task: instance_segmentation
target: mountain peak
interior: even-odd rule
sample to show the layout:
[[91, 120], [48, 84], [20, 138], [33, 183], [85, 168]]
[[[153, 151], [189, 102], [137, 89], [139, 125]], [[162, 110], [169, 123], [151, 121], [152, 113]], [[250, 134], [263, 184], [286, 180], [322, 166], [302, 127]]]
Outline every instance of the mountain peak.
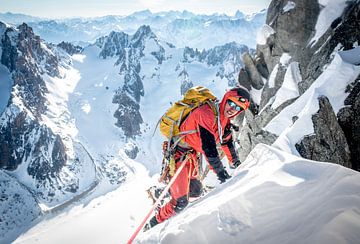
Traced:
[[238, 19], [243, 18], [245, 17], [244, 13], [243, 13], [239, 10], [237, 10], [234, 17], [236, 18], [240, 18]]
[[22, 24], [18, 26], [18, 28], [19, 32], [25, 34], [25, 35], [30, 37], [34, 36], [34, 33], [32, 28], [25, 23], [22, 23]]
[[0, 36], [2, 36], [6, 29], [7, 28], [6, 24], [0, 21]]
[[131, 15], [131, 16], [139, 18], [146, 18], [152, 15], [152, 12], [148, 9], [144, 10], [135, 12], [132, 14]]
[[149, 25], [141, 25], [136, 32], [133, 37], [133, 40], [136, 40], [148, 38], [156, 38], [156, 36], [151, 29]]

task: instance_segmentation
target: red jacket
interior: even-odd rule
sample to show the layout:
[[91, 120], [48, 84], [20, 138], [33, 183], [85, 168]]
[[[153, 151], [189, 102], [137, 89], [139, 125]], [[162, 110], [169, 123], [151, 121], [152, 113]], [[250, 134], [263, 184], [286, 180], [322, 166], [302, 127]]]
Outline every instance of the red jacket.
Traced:
[[[194, 110], [190, 114], [180, 126], [180, 131], [183, 132], [187, 131], [196, 130], [196, 133], [192, 133], [185, 136], [183, 139], [188, 145], [197, 151], [202, 153], [206, 155], [209, 162], [208, 156], [204, 150], [207, 145], [204, 145], [204, 141], [201, 135], [200, 127], [205, 129], [212, 134], [215, 139], [216, 143], [219, 144], [220, 140], [218, 128], [218, 123], [215, 116], [213, 111], [209, 105], [205, 104]], [[224, 97], [219, 105], [221, 126], [222, 128], [222, 135], [227, 134], [229, 135], [225, 138], [223, 137], [224, 142], [229, 142], [232, 144], [223, 144], [222, 148], [230, 162], [234, 161], [236, 157], [234, 153], [235, 152], [231, 153], [231, 147], [229, 150], [229, 145], [233, 147], [231, 133], [225, 133], [225, 129], [229, 129], [230, 125], [230, 119], [223, 116], [224, 112], [224, 108], [227, 100], [229, 96], [234, 95], [228, 92]]]

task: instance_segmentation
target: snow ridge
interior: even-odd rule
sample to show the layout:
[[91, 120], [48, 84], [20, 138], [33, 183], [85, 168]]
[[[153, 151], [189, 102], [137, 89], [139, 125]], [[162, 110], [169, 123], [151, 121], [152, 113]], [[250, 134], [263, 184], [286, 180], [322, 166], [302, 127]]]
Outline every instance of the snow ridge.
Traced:
[[356, 244], [359, 238], [360, 218], [359, 210], [360, 197], [358, 193], [360, 176], [358, 173], [338, 165], [316, 162], [303, 159], [263, 144], [258, 144], [245, 161], [235, 173], [232, 179], [189, 207], [177, 216], [163, 224], [157, 226], [139, 237], [140, 243], [263, 243], [296, 243], [300, 241], [306, 243], [336, 243], [343, 242]]

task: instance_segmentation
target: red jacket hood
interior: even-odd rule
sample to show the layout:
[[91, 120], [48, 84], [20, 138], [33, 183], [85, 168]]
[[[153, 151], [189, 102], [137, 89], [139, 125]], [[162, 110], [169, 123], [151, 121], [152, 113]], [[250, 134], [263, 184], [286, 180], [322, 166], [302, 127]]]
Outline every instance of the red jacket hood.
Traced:
[[[224, 130], [225, 127], [229, 122], [231, 118], [226, 118], [224, 115], [224, 111], [226, 103], [229, 97], [236, 97], [238, 96], [237, 91], [233, 90], [229, 90], [231, 91], [226, 92], [223, 97], [219, 105], [220, 118], [221, 124], [222, 129]], [[232, 117], [239, 115], [237, 114]]]

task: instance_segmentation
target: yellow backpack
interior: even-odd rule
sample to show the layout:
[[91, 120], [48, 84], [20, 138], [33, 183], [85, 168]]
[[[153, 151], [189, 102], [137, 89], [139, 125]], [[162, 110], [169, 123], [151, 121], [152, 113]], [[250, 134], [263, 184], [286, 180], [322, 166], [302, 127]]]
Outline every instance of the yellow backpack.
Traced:
[[179, 128], [181, 124], [188, 115], [196, 108], [206, 103], [210, 105], [214, 113], [216, 119], [218, 113], [215, 104], [217, 100], [216, 96], [207, 88], [200, 86], [196, 86], [189, 89], [185, 94], [182, 100], [174, 103], [165, 113], [161, 118], [159, 122], [160, 131], [169, 141], [175, 137], [179, 137], [178, 140], [181, 140], [183, 136], [187, 134], [197, 132], [193, 131], [180, 132]]

